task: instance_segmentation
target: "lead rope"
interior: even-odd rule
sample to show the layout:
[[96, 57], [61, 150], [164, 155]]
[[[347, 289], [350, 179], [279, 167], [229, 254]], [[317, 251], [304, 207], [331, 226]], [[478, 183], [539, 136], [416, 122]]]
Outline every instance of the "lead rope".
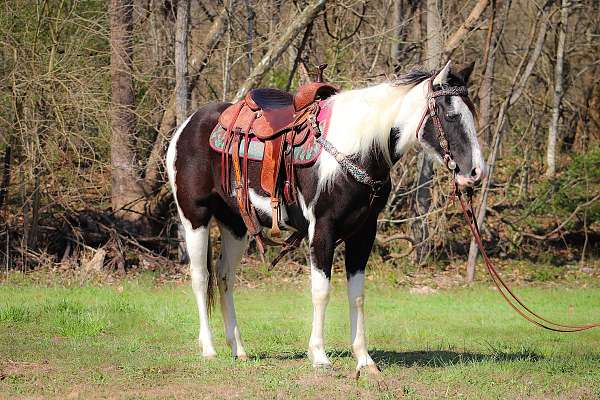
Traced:
[[[453, 182], [454, 190], [453, 195], [457, 196], [460, 202], [463, 214], [485, 262], [489, 274], [496, 287], [502, 296], [507, 302], [517, 313], [530, 322], [545, 329], [558, 332], [577, 332], [586, 330], [600, 326], [600, 323], [594, 323], [583, 325], [568, 325], [556, 323], [542, 317], [533, 311], [520, 300], [504, 282], [494, 267], [483, 246], [479, 229], [473, 208], [472, 199], [472, 192], [467, 193], [469, 209], [468, 210], [462, 198], [462, 194], [458, 188], [456, 181]], [[523, 310], [519, 309], [510, 298], [511, 298], [523, 308]], [[502, 290], [505, 289], [508, 295]]]

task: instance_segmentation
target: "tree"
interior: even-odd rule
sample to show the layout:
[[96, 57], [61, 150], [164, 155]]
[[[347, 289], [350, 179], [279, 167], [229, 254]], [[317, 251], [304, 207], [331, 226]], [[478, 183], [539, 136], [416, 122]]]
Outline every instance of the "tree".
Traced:
[[122, 219], [131, 221], [138, 220], [143, 213], [143, 202], [139, 201], [144, 197], [135, 166], [136, 155], [132, 145], [136, 131], [136, 123], [131, 52], [132, 54], [133, 0], [112, 0], [110, 8], [111, 77], [112, 83], [111, 108], [111, 152], [112, 186], [111, 202], [113, 210]]
[[188, 111], [188, 100], [189, 96], [188, 83], [188, 59], [187, 55], [188, 41], [188, 31], [190, 4], [189, 0], [178, 0], [177, 7], [176, 32], [175, 45], [175, 59], [176, 81], [175, 91], [176, 105], [177, 125], [182, 124], [187, 117]]
[[[415, 242], [418, 244], [414, 253], [414, 259], [417, 264], [422, 264], [430, 252], [431, 246], [428, 241], [429, 235], [428, 217], [424, 216], [428, 213], [431, 206], [432, 196], [433, 160], [422, 150], [419, 155], [418, 167], [418, 178], [416, 182], [416, 186], [415, 197], [413, 205], [413, 216], [421, 218], [415, 220], [412, 225], [412, 229]], [[441, 11], [438, 0], [427, 0], [427, 29], [426, 52], [426, 64], [429, 70], [434, 70], [440, 67], [442, 59], [444, 48], [443, 44], [444, 40]]]
[[547, 150], [546, 158], [547, 164], [546, 176], [553, 177], [556, 172], [556, 148], [559, 126], [559, 120], [561, 112], [561, 104], [564, 93], [563, 84], [563, 70], [565, 51], [565, 47], [569, 10], [570, 5], [569, 0], [562, 0], [561, 6], [560, 21], [558, 33], [558, 40], [556, 50], [555, 79], [554, 92], [551, 123], [549, 128]]

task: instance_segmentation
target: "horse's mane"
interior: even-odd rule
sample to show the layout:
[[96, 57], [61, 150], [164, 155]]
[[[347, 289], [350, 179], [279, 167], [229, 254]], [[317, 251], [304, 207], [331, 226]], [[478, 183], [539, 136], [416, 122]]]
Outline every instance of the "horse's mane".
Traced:
[[437, 71], [430, 71], [420, 67], [414, 67], [406, 73], [399, 75], [393, 83], [396, 86], [413, 86], [418, 84], [430, 78], [435, 75]]

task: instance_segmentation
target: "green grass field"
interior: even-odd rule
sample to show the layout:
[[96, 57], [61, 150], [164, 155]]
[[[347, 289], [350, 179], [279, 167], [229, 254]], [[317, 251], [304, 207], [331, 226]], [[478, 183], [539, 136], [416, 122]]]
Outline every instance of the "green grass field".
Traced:
[[[0, 285], [0, 398], [236, 398], [281, 399], [310, 398], [333, 399], [366, 398], [462, 398], [466, 399], [559, 398], [600, 398], [600, 330], [575, 334], [556, 334], [533, 327], [513, 313], [494, 290], [483, 284], [471, 288], [445, 290], [429, 295], [419, 295], [371, 281], [367, 283], [366, 311], [370, 353], [383, 371], [379, 379], [364, 374], [358, 381], [349, 378], [355, 362], [349, 351], [349, 329], [345, 286], [341, 276], [337, 276], [327, 316], [326, 344], [334, 366], [328, 370], [313, 370], [305, 354], [310, 329], [311, 309], [308, 285], [278, 285], [274, 288], [240, 289], [236, 294], [239, 322], [250, 360], [244, 363], [233, 360], [225, 343], [219, 311], [214, 312], [212, 323], [219, 358], [206, 361], [200, 358], [197, 343], [197, 316], [191, 290], [187, 284], [154, 285], [152, 277], [144, 276], [113, 285], [72, 287], [34, 285], [28, 281]], [[521, 288], [519, 293], [548, 316], [579, 323], [600, 319], [600, 291], [596, 288], [578, 289], [559, 287], [555, 288]]]

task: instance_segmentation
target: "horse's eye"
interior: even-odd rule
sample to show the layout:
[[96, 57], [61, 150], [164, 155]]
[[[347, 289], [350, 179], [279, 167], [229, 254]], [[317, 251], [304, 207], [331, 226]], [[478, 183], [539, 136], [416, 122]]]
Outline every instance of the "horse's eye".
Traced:
[[450, 122], [455, 121], [459, 118], [460, 114], [445, 114], [445, 119]]

